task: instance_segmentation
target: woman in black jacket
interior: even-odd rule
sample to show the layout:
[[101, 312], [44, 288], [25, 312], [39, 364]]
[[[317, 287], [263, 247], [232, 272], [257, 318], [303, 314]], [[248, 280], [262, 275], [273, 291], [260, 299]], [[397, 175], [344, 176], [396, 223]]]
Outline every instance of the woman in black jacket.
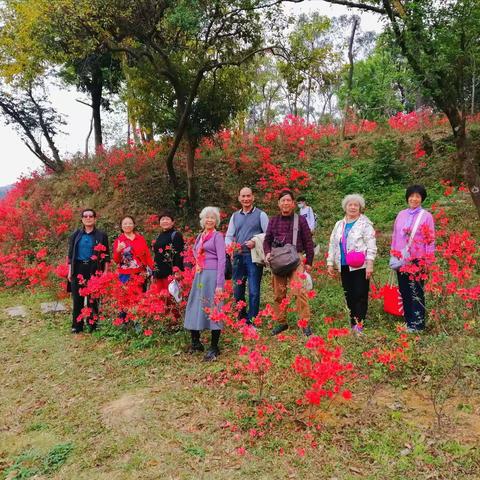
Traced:
[[[179, 231], [175, 229], [175, 220], [173, 214], [168, 211], [162, 211], [159, 216], [159, 220], [162, 231], [158, 236], [153, 245], [154, 259], [155, 265], [153, 275], [155, 284], [159, 290], [167, 290], [169, 284], [173, 277], [179, 282], [182, 278], [182, 272], [184, 271], [183, 252], [185, 247], [185, 243], [182, 235]], [[177, 309], [172, 308], [172, 313], [177, 320], [180, 315]]]

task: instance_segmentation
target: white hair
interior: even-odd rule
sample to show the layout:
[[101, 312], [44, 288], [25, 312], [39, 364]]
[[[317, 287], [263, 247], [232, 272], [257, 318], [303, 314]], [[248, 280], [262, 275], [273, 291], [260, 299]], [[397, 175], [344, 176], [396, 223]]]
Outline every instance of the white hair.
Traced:
[[365, 209], [365, 200], [363, 196], [359, 194], [349, 194], [344, 197], [341, 203], [342, 207], [342, 208], [345, 212], [348, 204], [353, 202], [358, 204], [360, 206], [360, 210], [362, 213]]
[[208, 206], [203, 208], [199, 215], [201, 228], [204, 228], [205, 224], [205, 219], [207, 215], [210, 215], [216, 218], [216, 226], [217, 228], [220, 224], [220, 212], [219, 208], [212, 206]]

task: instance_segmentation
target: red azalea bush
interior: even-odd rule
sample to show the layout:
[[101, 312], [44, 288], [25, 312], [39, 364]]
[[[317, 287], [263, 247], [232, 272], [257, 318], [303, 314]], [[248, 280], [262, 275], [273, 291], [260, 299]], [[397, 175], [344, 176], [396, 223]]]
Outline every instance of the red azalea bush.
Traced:
[[[299, 351], [297, 335], [280, 335], [272, 340], [268, 331], [275, 319], [271, 305], [267, 304], [255, 321], [256, 330], [237, 317], [242, 305], [234, 304], [231, 281], [226, 286], [210, 313], [213, 320], [224, 323], [227, 335], [238, 350], [227, 375], [222, 372], [221, 382], [230, 381], [249, 385], [250, 391], [256, 398], [254, 406], [244, 406], [244, 410], [255, 419], [255, 426], [247, 430], [249, 445], [277, 427], [283, 420], [306, 415], [313, 409], [333, 401], [348, 401], [355, 396], [355, 383], [373, 369], [381, 368], [389, 374], [408, 362], [416, 343], [401, 330], [394, 339], [364, 351], [357, 362], [353, 362], [346, 346], [350, 340], [350, 329], [344, 328], [343, 314], [325, 317], [321, 332], [305, 341], [303, 350]], [[5, 287], [53, 288], [64, 289], [67, 272], [65, 257], [68, 234], [77, 227], [80, 208], [56, 195], [53, 180], [46, 174], [34, 174], [31, 178], [21, 179], [0, 203], [0, 284]], [[308, 163], [320, 150], [338, 141], [339, 129], [334, 125], [317, 126], [291, 116], [280, 124], [268, 126], [253, 134], [224, 130], [214, 138], [203, 139], [195, 154], [200, 165], [211, 155], [220, 153], [222, 161], [236, 177], [236, 185], [256, 183], [263, 203], [274, 206], [277, 191], [287, 187], [297, 191], [309, 186], [312, 179], [308, 171]], [[480, 290], [477, 279], [478, 245], [470, 231], [455, 231], [444, 209], [435, 205], [432, 209], [435, 216], [437, 230], [436, 239], [437, 248], [435, 261], [405, 267], [412, 277], [425, 277], [429, 314], [436, 328], [451, 331], [464, 328], [473, 334], [480, 314]], [[182, 228], [188, 245], [183, 257], [187, 266], [182, 282], [182, 300], [177, 305], [167, 291], [161, 291], [154, 282], [145, 293], [143, 289], [144, 277], [138, 276], [123, 285], [114, 270], [107, 274], [98, 274], [83, 286], [83, 293], [102, 300], [101, 321], [150, 337], [167, 328], [181, 328], [181, 315], [185, 309], [194, 274], [192, 247], [195, 237], [188, 228]], [[119, 204], [138, 196], [128, 197], [133, 179], [139, 183], [153, 171], [158, 171], [159, 156], [169, 146], [167, 142], [98, 152], [98, 163], [69, 164], [63, 179], [68, 188], [68, 199], [80, 188], [97, 196], [106, 191], [112, 198], [123, 195]], [[390, 120], [389, 127], [402, 133], [422, 129], [437, 122], [429, 111], [397, 115]], [[159, 219], [153, 208], [141, 210], [142, 225], [150, 240], [159, 230]], [[376, 122], [350, 120], [344, 128], [347, 135], [370, 134], [378, 129]], [[294, 388], [273, 402], [265, 393], [280, 382], [289, 382]], [[319, 260], [313, 267], [313, 276], [317, 286], [326, 280], [325, 264]], [[456, 193], [465, 189], [444, 180], [445, 197], [454, 202]], [[419, 142], [413, 151], [416, 158], [424, 160], [425, 151]], [[105, 211], [105, 215], [112, 225], [119, 212]], [[360, 156], [357, 147], [353, 146], [348, 149], [353, 160]], [[289, 313], [293, 310], [288, 297], [281, 306]], [[226, 428], [237, 434], [241, 427], [231, 422]], [[300, 329], [307, 326], [305, 319], [296, 319]], [[91, 312], [88, 307], [81, 313], [86, 319]], [[242, 444], [238, 454], [245, 454], [246, 450]], [[236, 192], [230, 192], [233, 204]], [[278, 358], [280, 350], [287, 358]], [[424, 232], [427, 242], [430, 232]], [[137, 205], [133, 199], [128, 205]], [[313, 322], [316, 330], [319, 322]]]

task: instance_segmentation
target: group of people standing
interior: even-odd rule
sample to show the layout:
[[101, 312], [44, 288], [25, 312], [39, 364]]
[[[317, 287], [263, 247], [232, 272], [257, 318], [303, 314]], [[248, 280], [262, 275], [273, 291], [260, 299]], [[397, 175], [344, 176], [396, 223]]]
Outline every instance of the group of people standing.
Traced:
[[[223, 324], [212, 319], [210, 314], [224, 288], [227, 263], [231, 261], [234, 299], [239, 304], [238, 317], [253, 328], [260, 309], [260, 290], [264, 267], [269, 265], [272, 271], [273, 308], [277, 324], [271, 332], [274, 336], [288, 329], [285, 298], [294, 297], [298, 323], [307, 337], [313, 333], [310, 324], [311, 315], [305, 279], [311, 270], [314, 257], [314, 245], [312, 234], [315, 228], [316, 217], [302, 196], [296, 200], [292, 190], [282, 190], [278, 196], [279, 214], [270, 218], [254, 204], [255, 199], [252, 189], [245, 187], [240, 190], [238, 198], [241, 208], [231, 216], [225, 237], [218, 229], [220, 225], [220, 210], [216, 207], [205, 207], [200, 214], [201, 232], [194, 242], [195, 274], [186, 307], [184, 326], [191, 333], [191, 352], [205, 351], [199, 337], [202, 330], [211, 330], [211, 344], [203, 359], [207, 361], [215, 360], [220, 353], [219, 342]], [[346, 195], [341, 204], [346, 215], [334, 225], [330, 238], [327, 261], [328, 274], [334, 278], [339, 271], [350, 316], [351, 326], [354, 333], [361, 335], [368, 308], [369, 282], [373, 272], [377, 250], [375, 232], [372, 222], [364, 215], [365, 201], [360, 194]], [[402, 266], [407, 263], [419, 265], [434, 252], [434, 227], [432, 215], [420, 206], [427, 196], [423, 186], [413, 185], [406, 190], [408, 208], [399, 213], [395, 222], [392, 240], [392, 251], [395, 255], [390, 266], [396, 269], [408, 331], [417, 331], [425, 328], [425, 308], [423, 281], [403, 271]], [[175, 227], [175, 220], [171, 211], [159, 214], [161, 231], [153, 244], [153, 255], [144, 237], [136, 231], [134, 218], [127, 216], [121, 220], [122, 233], [113, 243], [113, 259], [118, 265], [119, 280], [123, 283], [129, 282], [134, 275], [151, 276], [161, 289], [167, 289], [172, 279], [181, 282], [184, 269], [183, 254], [185, 246], [182, 234]], [[96, 228], [96, 211], [86, 208], [81, 215], [83, 227], [72, 234], [69, 241], [68, 261], [73, 305], [72, 333], [83, 331], [84, 324], [81, 313], [86, 301], [79, 291], [96, 271], [109, 271], [110, 254], [107, 234]], [[90, 330], [95, 329], [99, 302], [90, 299], [87, 305], [92, 311], [88, 323]], [[228, 247], [235, 247], [232, 260], [226, 253]], [[176, 318], [181, 315], [173, 308]], [[248, 286], [248, 304], [245, 298]]]

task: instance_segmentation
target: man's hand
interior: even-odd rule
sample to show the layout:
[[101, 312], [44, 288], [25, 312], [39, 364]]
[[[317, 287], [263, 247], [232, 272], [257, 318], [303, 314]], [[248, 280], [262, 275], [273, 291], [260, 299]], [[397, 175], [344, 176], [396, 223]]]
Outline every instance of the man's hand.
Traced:
[[255, 242], [253, 240], [249, 240], [245, 242], [245, 245], [248, 247], [246, 248], [253, 249], [255, 246]]
[[330, 277], [333, 278], [336, 276], [335, 271], [333, 266], [329, 265], [327, 268], [327, 272]]
[[69, 272], [68, 270], [67, 278], [68, 282], [70, 282], [71, 284], [72, 280], [72, 276], [71, 267], [69, 267]]
[[265, 261], [268, 265], [269, 264], [271, 257], [271, 253], [268, 253], [265, 257]]

